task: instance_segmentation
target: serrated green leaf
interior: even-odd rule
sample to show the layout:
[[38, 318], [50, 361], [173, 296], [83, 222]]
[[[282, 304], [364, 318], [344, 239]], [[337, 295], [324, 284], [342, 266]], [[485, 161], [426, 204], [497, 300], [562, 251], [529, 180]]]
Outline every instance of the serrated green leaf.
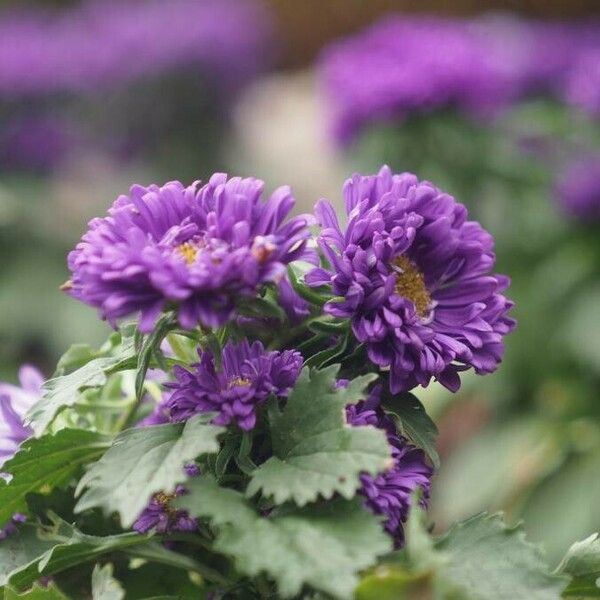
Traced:
[[435, 540], [428, 537], [422, 521], [422, 511], [412, 509], [406, 528], [406, 547], [387, 558], [385, 562], [366, 574], [358, 588], [358, 600], [393, 599], [413, 599], [412, 595], [407, 595], [407, 586], [413, 583], [418, 584], [417, 588], [424, 597], [436, 600], [558, 600], [566, 583], [566, 578], [553, 575], [542, 558], [540, 550], [525, 540], [521, 527], [508, 528], [499, 515], [488, 516], [483, 514], [456, 525], [444, 536]]
[[70, 373], [53, 377], [44, 383], [42, 397], [26, 414], [25, 422], [32, 427], [36, 436], [42, 435], [58, 413], [65, 408], [72, 406], [79, 400], [81, 391], [88, 388], [103, 386], [106, 382], [108, 373], [114, 371], [135, 366], [136, 356], [132, 337], [123, 337], [117, 334], [121, 343], [114, 348], [110, 356], [102, 356], [91, 360]]
[[428, 415], [422, 403], [411, 393], [406, 393], [394, 396], [385, 389], [382, 396], [382, 406], [398, 418], [402, 433], [426, 452], [436, 470], [439, 468], [440, 461], [436, 448], [436, 441], [438, 433], [437, 427]]
[[93, 600], [123, 600], [125, 597], [125, 593], [120, 583], [113, 576], [113, 565], [109, 563], [102, 567], [97, 564], [93, 569], [91, 583]]
[[4, 464], [2, 470], [13, 475], [9, 483], [0, 478], [0, 524], [8, 521], [15, 512], [28, 513], [26, 495], [33, 492], [46, 492], [69, 481], [82, 466], [95, 460], [110, 446], [107, 438], [97, 433], [75, 429], [64, 429], [53, 435], [48, 434], [42, 437], [29, 439], [22, 445], [14, 457]]
[[371, 426], [355, 427], [347, 425], [345, 417], [345, 407], [364, 398], [366, 385], [374, 379], [374, 375], [360, 377], [351, 382], [347, 388], [334, 388], [339, 365], [321, 370], [303, 370], [281, 413], [270, 411], [271, 433], [274, 455], [253, 472], [247, 491], [248, 497], [261, 492], [279, 504], [292, 500], [300, 506], [316, 500], [320, 496], [330, 499], [336, 492], [348, 499], [353, 497], [360, 484], [359, 475], [365, 472], [374, 474], [385, 470], [391, 459], [389, 446], [384, 432]]
[[500, 515], [480, 515], [455, 526], [436, 545], [436, 549], [448, 558], [436, 573], [436, 587], [444, 594], [459, 594], [467, 600], [496, 600], [503, 598], [514, 600], [557, 600], [565, 586], [566, 579], [551, 574], [538, 548], [525, 540], [524, 532], [520, 526], [510, 528], [505, 525]]
[[95, 507], [100, 507], [108, 514], [119, 512], [124, 527], [130, 527], [154, 493], [161, 491], [172, 492], [176, 485], [187, 479], [182, 466], [202, 454], [215, 453], [220, 449], [216, 437], [225, 429], [208, 423], [213, 415], [197, 415], [184, 424], [171, 424], [127, 430], [118, 436], [104, 456], [80, 480], [76, 494], [87, 488], [76, 506], [77, 513]]
[[600, 541], [597, 532], [584, 540], [576, 543], [570, 547], [557, 569], [557, 573], [568, 575], [573, 579], [562, 594], [567, 597], [576, 597], [595, 598], [600, 597], [600, 587], [598, 583], [600, 579]]
[[242, 494], [234, 490], [219, 487], [213, 478], [205, 476], [189, 482], [189, 494], [178, 498], [175, 505], [188, 510], [193, 516], [209, 518], [219, 528], [214, 549], [234, 558], [236, 567], [242, 573], [252, 577], [265, 573], [276, 582], [281, 597], [295, 596], [305, 584], [339, 598], [350, 598], [356, 584], [358, 571], [372, 565], [377, 556], [389, 551], [390, 543], [377, 518], [364, 509], [358, 500], [337, 500], [322, 506], [312, 506], [269, 517], [259, 515]]
[[52, 583], [50, 583], [47, 587], [43, 587], [38, 584], [34, 585], [30, 590], [20, 593], [11, 588], [6, 588], [4, 594], [4, 600], [70, 600], [67, 596]]

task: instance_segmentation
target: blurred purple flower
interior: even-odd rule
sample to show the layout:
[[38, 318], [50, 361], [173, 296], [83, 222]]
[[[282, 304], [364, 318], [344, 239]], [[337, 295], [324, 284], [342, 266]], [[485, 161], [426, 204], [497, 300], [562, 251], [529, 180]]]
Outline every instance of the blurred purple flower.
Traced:
[[[20, 445], [33, 434], [32, 429], [24, 424], [24, 417], [29, 408], [40, 399], [42, 392], [43, 376], [38, 370], [29, 365], [23, 365], [19, 371], [19, 378], [20, 386], [0, 382], [0, 468], [15, 455]], [[26, 517], [19, 513], [15, 513], [9, 522], [0, 529], [0, 540], [4, 539], [17, 532], [17, 525], [25, 521]], [[0, 472], [0, 477], [6, 477], [6, 475]]]
[[23, 365], [19, 371], [19, 378], [20, 386], [0, 382], [0, 467], [16, 453], [20, 444], [32, 435], [32, 429], [24, 424], [24, 417], [26, 413], [41, 397], [44, 378], [38, 370], [29, 365]]
[[385, 413], [380, 405], [380, 386], [376, 386], [366, 400], [347, 407], [346, 412], [347, 422], [354, 426], [372, 426], [384, 430], [391, 448], [393, 464], [389, 469], [375, 476], [364, 474], [360, 476], [362, 486], [359, 493], [364, 496], [366, 506], [376, 514], [385, 516], [385, 529], [393, 537], [396, 548], [404, 544], [404, 531], [403, 524], [408, 517], [413, 493], [420, 488], [422, 493], [420, 503], [423, 508], [427, 507], [433, 470], [427, 463], [423, 451], [410, 444], [397, 433], [394, 423]]
[[58, 119], [47, 117], [32, 117], [15, 120], [9, 123], [0, 134], [0, 168], [23, 168], [44, 171], [54, 167], [65, 159], [74, 142], [75, 138], [66, 123]]
[[[564, 94], [565, 99], [571, 104], [578, 107], [591, 115], [596, 117], [600, 116], [600, 42], [598, 47], [593, 50], [583, 53], [570, 71], [567, 77]], [[600, 31], [598, 35], [600, 38]]]
[[268, 13], [254, 0], [172, 0], [165, 2], [158, 0], [85, 0], [82, 4], [60, 10], [38, 9], [4, 11], [0, 18], [0, 94], [6, 97], [96, 90], [136, 79], [158, 75], [181, 67], [202, 68], [213, 73], [216, 80], [229, 88], [238, 85], [262, 68], [268, 55], [270, 28]]
[[146, 332], [151, 330], [162, 310], [169, 306], [176, 307], [180, 324], [186, 328], [193, 328], [199, 323], [209, 327], [220, 326], [233, 317], [236, 300], [254, 295], [261, 284], [278, 281], [285, 273], [287, 264], [297, 259], [314, 260], [314, 251], [307, 249], [309, 216], [299, 216], [283, 222], [295, 203], [289, 187], [278, 188], [266, 202], [262, 200], [263, 182], [253, 178], [227, 178], [226, 174], [214, 174], [202, 188], [198, 181], [187, 188], [178, 182], [170, 182], [161, 187], [133, 185], [129, 196], [121, 195], [109, 210], [107, 217], [92, 219], [89, 229], [68, 259], [73, 278], [65, 287], [72, 296], [99, 309], [102, 316], [112, 323], [125, 316], [141, 312], [140, 329]]
[[250, 344], [246, 339], [239, 343], [228, 342], [222, 350], [221, 365], [218, 370], [213, 355], [210, 351], [200, 353], [200, 361], [191, 372], [181, 367], [176, 366], [174, 372], [177, 382], [166, 385], [174, 391], [167, 404], [171, 420], [176, 421], [186, 420], [195, 414], [203, 412], [218, 412], [214, 423], [224, 426], [234, 421], [242, 430], [250, 430], [256, 425], [256, 409], [272, 395], [279, 397], [285, 397], [294, 385], [301, 369], [303, 360], [301, 354], [292, 350], [267, 352], [259, 341]]
[[556, 194], [559, 205], [563, 212], [572, 217], [583, 221], [600, 219], [600, 156], [591, 156], [572, 162], [560, 175], [556, 184]]
[[514, 328], [516, 322], [506, 315], [513, 304], [501, 292], [509, 286], [508, 277], [489, 274], [495, 263], [492, 236], [476, 222], [468, 221], [466, 207], [428, 182], [422, 182], [410, 173], [395, 175], [384, 166], [376, 176], [365, 176], [356, 174], [346, 182], [343, 192], [348, 220], [346, 230], [342, 232], [333, 207], [324, 200], [316, 205], [317, 217], [323, 229], [319, 243], [333, 270], [315, 269], [305, 277], [310, 285], [331, 285], [336, 298], [325, 305], [325, 311], [336, 317], [351, 319], [352, 329], [358, 341], [365, 344], [370, 360], [381, 368], [390, 370], [390, 388], [393, 393], [408, 390], [418, 385], [426, 386], [432, 377], [454, 392], [460, 387], [459, 372], [472, 366], [479, 375], [495, 371], [504, 351], [503, 336]]
[[[584, 50], [600, 47], [600, 26], [599, 22], [583, 23], [555, 23], [531, 22], [505, 17], [480, 17], [472, 20], [429, 17], [391, 16], [347, 39], [335, 42], [324, 51], [320, 63], [321, 78], [325, 93], [329, 99], [334, 135], [341, 142], [347, 141], [366, 123], [402, 118], [415, 111], [426, 111], [454, 106], [471, 115], [486, 116], [495, 113], [524, 95], [543, 91], [562, 95], [565, 76]], [[587, 86], [584, 76], [581, 85]]]

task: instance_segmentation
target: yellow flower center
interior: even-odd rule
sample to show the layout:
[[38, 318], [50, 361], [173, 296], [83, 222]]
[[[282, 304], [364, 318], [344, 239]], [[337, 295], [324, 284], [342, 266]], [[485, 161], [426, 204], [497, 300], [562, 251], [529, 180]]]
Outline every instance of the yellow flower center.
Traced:
[[408, 257], [401, 255], [394, 259], [392, 264], [396, 274], [395, 292], [399, 295], [413, 302], [417, 313], [422, 319], [428, 314], [431, 303], [431, 298], [427, 289], [423, 275]]
[[179, 254], [183, 257], [187, 265], [193, 264], [196, 258], [198, 251], [198, 247], [190, 242], [186, 242], [179, 245], [176, 249]]
[[176, 514], [177, 510], [171, 506], [171, 502], [176, 498], [176, 493], [169, 494], [162, 492], [158, 492], [154, 497], [155, 501], [163, 507], [168, 515], [172, 516]]
[[241, 386], [250, 386], [252, 382], [248, 379], [240, 377], [236, 377], [229, 381], [229, 388], [231, 388]]

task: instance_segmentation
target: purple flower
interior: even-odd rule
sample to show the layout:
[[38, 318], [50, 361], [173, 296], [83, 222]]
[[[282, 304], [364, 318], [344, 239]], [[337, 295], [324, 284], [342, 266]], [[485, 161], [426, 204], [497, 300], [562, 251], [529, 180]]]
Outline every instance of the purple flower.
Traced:
[[4, 11], [0, 17], [0, 94], [13, 98], [43, 94], [87, 92], [116, 86], [121, 83], [159, 75], [185, 67], [193, 72], [207, 71], [227, 89], [238, 86], [262, 68], [269, 54], [270, 23], [268, 13], [254, 0], [230, 0], [226, 3], [216, 0], [147, 0], [143, 2], [119, 0], [87, 0], [62, 10], [37, 9]]
[[391, 468], [375, 476], [364, 474], [360, 476], [362, 486], [359, 493], [365, 498], [365, 505], [376, 514], [385, 516], [385, 529], [392, 537], [397, 548], [404, 544], [404, 531], [403, 524], [408, 516], [413, 492], [420, 487], [422, 494], [420, 502], [423, 508], [427, 507], [433, 470], [427, 463], [423, 451], [410, 444], [403, 438], [398, 435], [393, 421], [385, 414], [380, 405], [380, 386], [376, 386], [366, 400], [347, 407], [346, 414], [348, 422], [354, 426], [365, 426], [370, 425], [384, 430], [391, 448], [393, 463]]
[[281, 279], [278, 284], [278, 300], [281, 307], [282, 307], [291, 323], [295, 324], [299, 323], [308, 317], [310, 313], [310, 307], [308, 302], [307, 302], [295, 292], [287, 276]]
[[40, 399], [42, 392], [43, 376], [38, 370], [29, 365], [23, 365], [19, 371], [20, 387], [6, 383], [0, 383], [0, 467], [8, 460], [13, 457], [21, 443], [32, 435], [32, 429], [24, 424], [24, 417], [29, 408]]
[[580, 220], [595, 220], [600, 219], [600, 156], [591, 156], [576, 161], [570, 164], [559, 177], [556, 186], [556, 194], [560, 207], [565, 214]]
[[17, 533], [18, 529], [18, 525], [23, 523], [27, 520], [26, 516], [20, 513], [15, 513], [10, 520], [4, 527], [0, 528], [0, 541], [5, 539]]
[[179, 182], [170, 182], [161, 187], [133, 185], [129, 196], [121, 195], [109, 210], [108, 217], [93, 219], [86, 234], [68, 257], [72, 278], [65, 286], [71, 295], [98, 308], [102, 316], [113, 323], [126, 316], [141, 312], [140, 330], [150, 332], [162, 309], [175, 306], [181, 326], [192, 329], [199, 323], [209, 327], [222, 325], [233, 317], [236, 299], [253, 296], [260, 285], [278, 280], [285, 274], [286, 264], [298, 259], [314, 260], [314, 253], [307, 249], [309, 216], [299, 216], [283, 222], [295, 203], [289, 187], [278, 188], [266, 202], [262, 200], [263, 182], [253, 178], [227, 178], [226, 174], [214, 174], [203, 187], [197, 182], [186, 188]]
[[600, 44], [593, 49], [587, 52], [583, 52], [569, 72], [564, 88], [564, 96], [567, 102], [580, 108], [595, 117], [600, 116]]
[[323, 228], [319, 242], [332, 267], [331, 271], [320, 268], [312, 270], [306, 278], [310, 285], [330, 285], [336, 297], [325, 305], [325, 310], [336, 317], [351, 319], [352, 329], [358, 341], [365, 344], [370, 360], [381, 368], [390, 370], [390, 388], [393, 393], [408, 390], [418, 385], [426, 386], [432, 377], [454, 392], [460, 387], [459, 372], [472, 366], [478, 374], [493, 372], [504, 353], [503, 336], [514, 328], [515, 322], [506, 315], [512, 304], [501, 292], [509, 286], [508, 277], [489, 274], [495, 262], [492, 236], [476, 222], [468, 221], [466, 208], [428, 182], [421, 182], [412, 174], [393, 175], [387, 166], [374, 176], [355, 175], [345, 183], [343, 192], [348, 220], [346, 230], [342, 231], [332, 206], [324, 200], [316, 205], [317, 216]]
[[192, 532], [196, 530], [198, 525], [197, 520], [191, 517], [187, 511], [183, 510], [179, 510], [172, 507], [172, 501], [176, 498], [186, 494], [188, 492], [183, 485], [177, 485], [174, 493], [168, 494], [161, 492], [154, 494], [148, 505], [142, 512], [133, 525], [133, 529], [140, 533], [146, 533], [153, 530], [160, 534], [167, 534], [175, 532]]
[[[29, 438], [33, 433], [30, 427], [26, 426], [23, 421], [25, 414], [31, 406], [37, 402], [41, 396], [44, 379], [41, 373], [31, 365], [23, 365], [19, 371], [20, 387], [6, 383], [0, 383], [0, 467], [14, 456], [22, 442]], [[15, 513], [9, 522], [0, 528], [0, 541], [17, 532], [17, 525], [25, 521], [26, 517], [19, 513]], [[0, 472], [0, 477], [7, 476]]]
[[238, 344], [229, 341], [222, 350], [220, 369], [216, 366], [213, 354], [209, 351], [205, 351], [200, 354], [200, 361], [191, 372], [181, 367], [175, 367], [174, 371], [177, 382], [167, 385], [174, 390], [168, 403], [171, 420], [176, 421], [186, 420], [195, 414], [203, 412], [218, 412], [213, 422], [222, 426], [234, 422], [243, 430], [250, 430], [256, 425], [256, 409], [272, 395], [278, 397], [285, 397], [294, 385], [301, 369], [303, 360], [299, 352], [287, 350], [267, 352], [259, 341], [250, 344], [246, 339]]

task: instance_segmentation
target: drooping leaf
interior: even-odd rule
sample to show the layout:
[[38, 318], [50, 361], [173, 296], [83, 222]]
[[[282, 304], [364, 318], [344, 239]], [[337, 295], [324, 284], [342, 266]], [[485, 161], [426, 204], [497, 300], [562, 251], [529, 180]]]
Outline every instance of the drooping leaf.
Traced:
[[428, 415], [423, 405], [413, 394], [407, 393], [395, 396], [385, 389], [382, 398], [383, 407], [397, 417], [397, 420], [403, 434], [425, 451], [435, 468], [439, 469], [439, 457], [436, 449], [437, 427]]
[[281, 597], [295, 596], [305, 584], [339, 598], [351, 598], [359, 571], [373, 564], [377, 556], [390, 550], [390, 540], [382, 529], [378, 519], [363, 508], [358, 500], [347, 501], [340, 499], [321, 506], [314, 506], [288, 511], [268, 517], [261, 516], [241, 493], [234, 490], [219, 487], [212, 477], [204, 476], [189, 482], [189, 494], [178, 498], [175, 505], [187, 509], [194, 516], [209, 518], [218, 529], [215, 545], [216, 550], [234, 558], [236, 567], [242, 573], [252, 577], [265, 573], [276, 582]]
[[[65, 408], [72, 406], [79, 400], [81, 391], [88, 388], [103, 386], [106, 382], [108, 373], [122, 369], [135, 367], [136, 360], [133, 337], [124, 337], [120, 334], [116, 334], [118, 338], [113, 334], [111, 343], [116, 343], [116, 338], [120, 341], [119, 345], [112, 346], [109, 354], [93, 358], [75, 370], [71, 372], [53, 377], [44, 383], [42, 397], [28, 412], [25, 420], [33, 429], [36, 436], [42, 435], [58, 413]], [[64, 360], [60, 370], [65, 370], [67, 366]], [[68, 362], [72, 364], [75, 359], [71, 357]], [[93, 355], [85, 351], [89, 358]], [[83, 359], [82, 354], [78, 357]]]
[[107, 514], [119, 512], [124, 527], [130, 527], [146, 505], [153, 494], [162, 491], [169, 493], [173, 491], [176, 485], [187, 479], [182, 466], [202, 454], [215, 453], [220, 449], [216, 438], [224, 429], [210, 424], [212, 415], [196, 415], [184, 424], [171, 424], [127, 430], [118, 436], [104, 456], [81, 478], [77, 491], [78, 495], [86, 488], [76, 507], [77, 513], [95, 507], [101, 507]]
[[274, 455], [253, 472], [247, 492], [248, 497], [261, 492], [279, 504], [292, 500], [300, 506], [316, 500], [320, 496], [330, 499], [336, 492], [348, 499], [352, 498], [360, 484], [359, 477], [361, 472], [375, 473], [383, 471], [390, 462], [390, 450], [384, 432], [373, 427], [354, 427], [347, 425], [345, 417], [345, 407], [361, 400], [365, 395], [364, 389], [374, 376], [366, 376], [355, 379], [347, 388], [334, 388], [339, 366], [335, 365], [324, 370], [303, 370], [281, 413], [276, 408], [270, 411], [271, 435]]
[[558, 573], [570, 576], [572, 580], [564, 591], [562, 596], [571, 597], [600, 598], [600, 588], [598, 584], [600, 579], [600, 541], [597, 532], [584, 540], [577, 542], [570, 547], [557, 569]]
[[53, 575], [71, 567], [91, 561], [107, 553], [147, 543], [147, 537], [132, 532], [113, 536], [100, 537], [85, 535], [72, 526], [53, 516], [53, 525], [49, 527], [37, 527], [32, 524], [25, 524], [20, 528], [20, 532], [0, 542], [0, 585], [8, 584], [17, 590], [25, 590], [42, 576]]
[[58, 588], [52, 583], [45, 587], [37, 584], [36, 584], [28, 591], [20, 593], [12, 588], [6, 588], [4, 594], [3, 600], [69, 600], [69, 598]]
[[92, 590], [92, 600], [123, 600], [125, 597], [125, 592], [119, 582], [113, 576], [113, 565], [109, 563], [102, 567], [98, 564], [93, 568], [91, 584]]
[[14, 457], [2, 466], [2, 470], [13, 475], [9, 482], [0, 478], [0, 524], [8, 521], [13, 514], [18, 512], [27, 513], [26, 495], [33, 492], [49, 492], [53, 487], [62, 485], [69, 481], [82, 466], [95, 460], [102, 455], [110, 443], [107, 438], [97, 433], [76, 429], [64, 429], [53, 435], [47, 434], [40, 438], [31, 438], [22, 445]]

